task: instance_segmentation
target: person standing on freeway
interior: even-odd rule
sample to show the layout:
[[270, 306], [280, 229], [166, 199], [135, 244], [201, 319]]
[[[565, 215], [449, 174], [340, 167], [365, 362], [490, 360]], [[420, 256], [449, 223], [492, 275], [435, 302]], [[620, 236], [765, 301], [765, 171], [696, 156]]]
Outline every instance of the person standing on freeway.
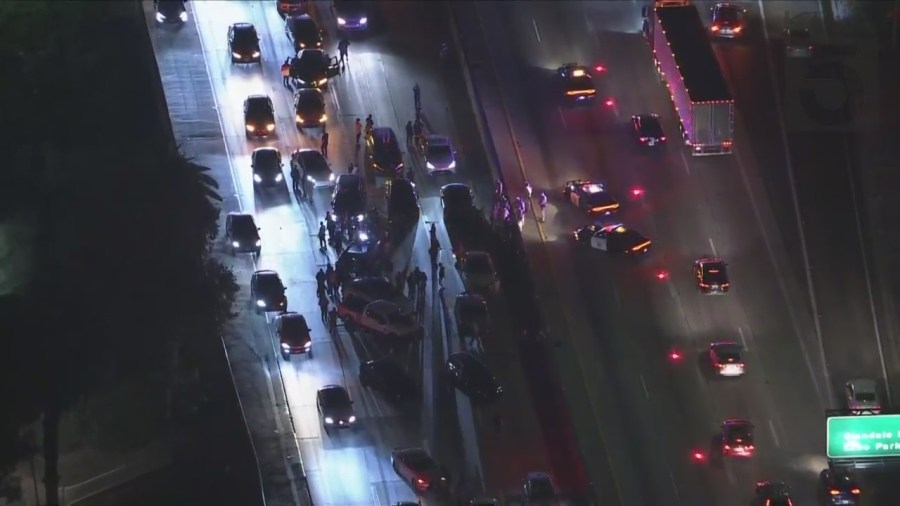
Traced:
[[542, 223], [545, 222], [546, 216], [546, 209], [548, 205], [548, 198], [545, 192], [541, 192], [539, 198], [540, 220]]
[[360, 118], [356, 118], [354, 125], [355, 136], [356, 142], [356, 146], [359, 146], [361, 136], [362, 132], [362, 124]]

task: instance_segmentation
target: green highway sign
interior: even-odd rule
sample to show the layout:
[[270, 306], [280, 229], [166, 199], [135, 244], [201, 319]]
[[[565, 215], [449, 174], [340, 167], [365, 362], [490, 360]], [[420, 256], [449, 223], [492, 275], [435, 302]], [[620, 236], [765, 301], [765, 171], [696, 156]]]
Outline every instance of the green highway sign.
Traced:
[[900, 457], [900, 415], [860, 415], [858, 416], [840, 416], [827, 418], [826, 438], [827, 456], [831, 459], [846, 459]]

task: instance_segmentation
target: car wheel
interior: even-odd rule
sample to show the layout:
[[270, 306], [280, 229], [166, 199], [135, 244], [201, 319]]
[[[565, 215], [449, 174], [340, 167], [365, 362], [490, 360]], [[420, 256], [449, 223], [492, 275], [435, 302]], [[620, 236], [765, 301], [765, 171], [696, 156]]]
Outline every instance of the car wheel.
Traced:
[[312, 359], [313, 358], [313, 354], [312, 350], [311, 350], [307, 352], [308, 358], [308, 359]]

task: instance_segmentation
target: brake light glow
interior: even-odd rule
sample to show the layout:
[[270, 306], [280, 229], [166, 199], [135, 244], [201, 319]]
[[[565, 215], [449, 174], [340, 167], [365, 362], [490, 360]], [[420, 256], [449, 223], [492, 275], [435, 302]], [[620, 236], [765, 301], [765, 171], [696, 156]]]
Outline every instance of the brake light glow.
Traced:
[[634, 187], [633, 189], [632, 187], [631, 194], [635, 197], [640, 197], [644, 196], [645, 192], [646, 191], [642, 188], [638, 187]]
[[608, 98], [605, 102], [605, 105], [609, 107], [613, 107], [615, 104], [614, 100], [612, 98]]
[[649, 138], [647, 137], [640, 137], [640, 141], [644, 143], [648, 142], [649, 140]]
[[730, 148], [732, 145], [732, 141], [723, 141], [722, 144], [723, 147]]
[[424, 484], [425, 482], [424, 480], [420, 478], [416, 478], [416, 482], [420, 484]]
[[666, 141], [666, 137], [664, 136], [663, 135], [660, 139], [660, 141]]
[[669, 353], [669, 358], [674, 362], [680, 361], [683, 357], [683, 356], [679, 350], [673, 348]]
[[733, 28], [733, 32], [736, 34], [737, 34], [741, 32], [743, 27], [741, 26], [737, 26]]
[[713, 25], [712, 24], [711, 29], [714, 32], [718, 32], [720, 29], [721, 28], [717, 25]]
[[602, 65], [599, 65], [595, 66], [595, 71], [599, 73], [605, 72], [606, 70], [606, 68]]
[[656, 272], [656, 278], [660, 280], [664, 280], [668, 279], [669, 275], [667, 271], [663, 270]]
[[699, 451], [694, 451], [691, 456], [694, 461], [700, 462], [705, 461], [706, 457], [706, 456], [703, 452]]

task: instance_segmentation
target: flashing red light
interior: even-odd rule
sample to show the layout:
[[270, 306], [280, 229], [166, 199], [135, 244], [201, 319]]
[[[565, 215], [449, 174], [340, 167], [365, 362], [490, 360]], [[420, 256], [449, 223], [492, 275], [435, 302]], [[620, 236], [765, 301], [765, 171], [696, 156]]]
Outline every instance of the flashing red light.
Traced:
[[605, 102], [605, 105], [608, 107], [613, 107], [615, 104], [614, 100], [612, 98], [608, 98]]
[[599, 65], [595, 66], [595, 71], [599, 73], [605, 72], [606, 70], [606, 68], [602, 65]]
[[637, 197], [641, 197], [645, 195], [645, 191], [643, 188], [639, 187], [633, 187], [631, 191], [632, 196]]
[[691, 456], [694, 461], [698, 462], [702, 462], [706, 460], [706, 456], [703, 452], [696, 450], [694, 451], [693, 451]]
[[683, 357], [683, 356], [679, 350], [673, 348], [673, 349], [670, 350], [669, 355], [670, 360], [674, 362], [680, 361]]
[[670, 277], [669, 276], [668, 272], [664, 270], [661, 270], [656, 273], [656, 278], [660, 280], [666, 280]]

